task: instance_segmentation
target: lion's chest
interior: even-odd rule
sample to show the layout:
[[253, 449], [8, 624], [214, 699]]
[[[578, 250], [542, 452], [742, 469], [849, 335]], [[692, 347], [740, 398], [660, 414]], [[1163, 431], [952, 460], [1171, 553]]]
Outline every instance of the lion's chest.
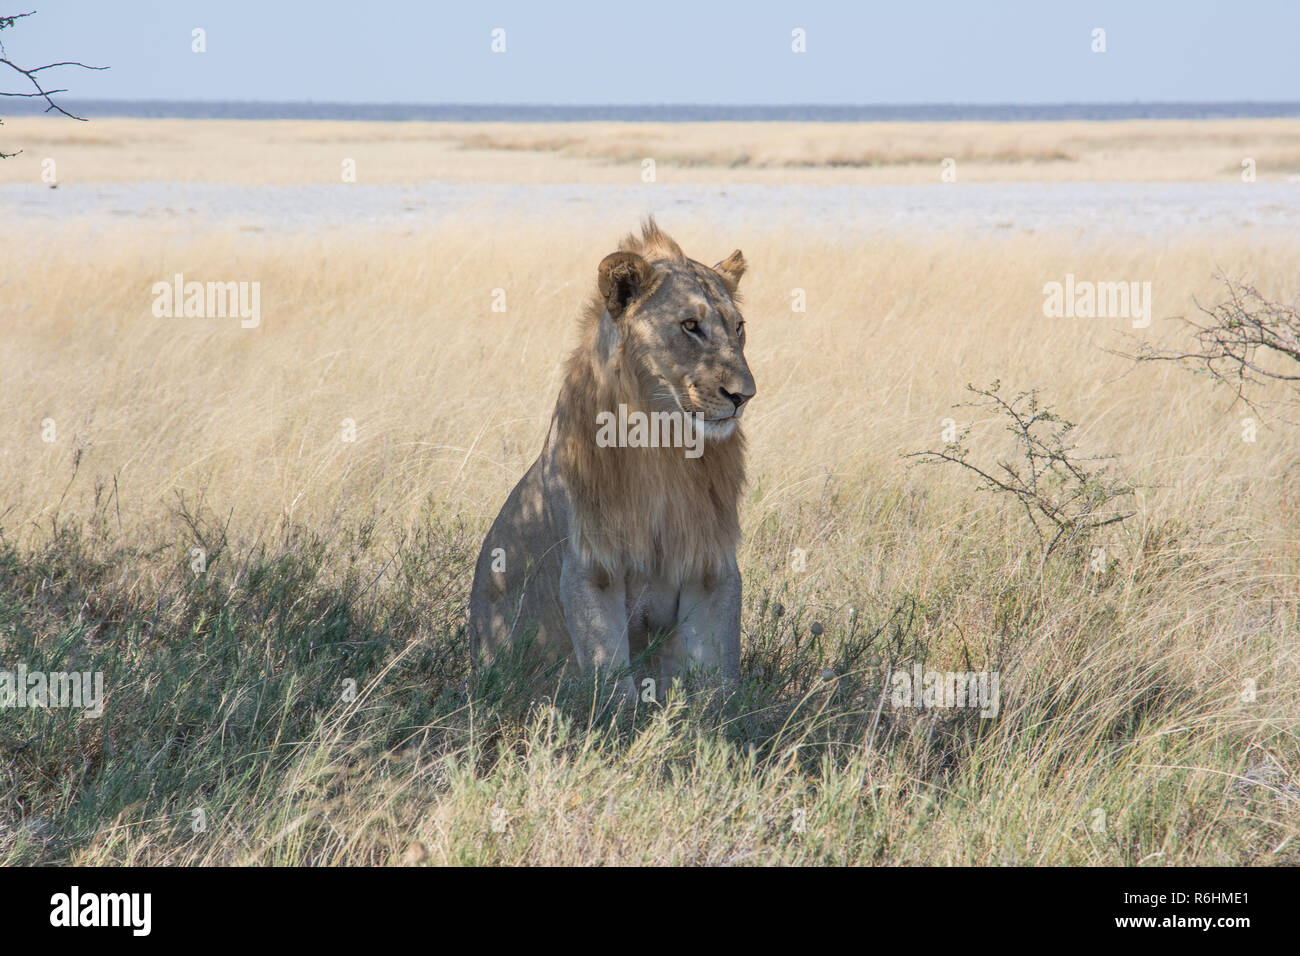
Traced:
[[649, 633], [671, 629], [677, 622], [679, 597], [680, 592], [677, 586], [658, 575], [633, 573], [628, 575], [626, 583], [626, 602], [630, 629], [639, 629]]

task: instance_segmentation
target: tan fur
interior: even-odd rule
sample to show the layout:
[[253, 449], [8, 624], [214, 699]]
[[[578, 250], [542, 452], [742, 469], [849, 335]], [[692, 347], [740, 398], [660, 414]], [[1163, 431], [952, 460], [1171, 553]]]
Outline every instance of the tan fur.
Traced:
[[659, 228], [653, 217], [649, 217], [643, 224], [640, 235], [629, 233], [619, 244], [619, 250], [634, 252], [648, 261], [663, 260], [671, 260], [677, 262], [687, 262], [686, 258], [679, 244]]
[[[543, 454], [516, 487], [483, 544], [471, 599], [470, 626], [476, 656], [490, 656], [514, 636], [535, 626], [548, 655], [603, 666], [627, 662], [628, 635], [684, 625], [684, 655], [734, 674], [739, 651], [738, 502], [744, 483], [744, 440], [738, 420], [755, 388], [743, 355], [744, 333], [734, 291], [746, 266], [739, 250], [712, 269], [687, 258], [676, 242], [648, 219], [639, 235], [630, 235], [599, 266], [597, 287], [582, 316], [579, 343], [569, 358]], [[680, 447], [602, 447], [596, 440], [598, 416], [623, 404], [628, 410], [702, 417], [699, 434], [709, 436], [699, 457], [688, 457]], [[683, 594], [705, 610], [683, 607]], [[493, 569], [493, 553], [506, 569]]]
[[[597, 291], [584, 311], [582, 340], [569, 359], [555, 414], [558, 443], [557, 465], [573, 496], [575, 544], [582, 554], [614, 574], [624, 567], [663, 573], [676, 580], [718, 573], [739, 540], [738, 501], [744, 482], [744, 438], [738, 425], [730, 438], [711, 444], [704, 456], [692, 459], [662, 448], [625, 448], [614, 454], [596, 445], [592, 425], [599, 411], [615, 409], [620, 402], [637, 409], [647, 409], [642, 377], [620, 368], [611, 376], [592, 360], [598, 350], [599, 323], [606, 304]], [[677, 243], [659, 230], [651, 218], [639, 238], [630, 234], [620, 245], [620, 250], [633, 251], [651, 260], [687, 261]]]

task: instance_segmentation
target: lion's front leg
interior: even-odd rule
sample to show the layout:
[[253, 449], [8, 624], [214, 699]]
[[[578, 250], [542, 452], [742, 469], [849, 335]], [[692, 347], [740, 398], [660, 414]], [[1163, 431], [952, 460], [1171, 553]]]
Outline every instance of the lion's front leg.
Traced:
[[[612, 579], [600, 569], [584, 567], [579, 559], [571, 554], [566, 554], [562, 562], [560, 578], [560, 596], [576, 659], [581, 670], [608, 677], [615, 670], [629, 668], [628, 622], [625, 581]], [[633, 678], [628, 674], [619, 680], [619, 690], [628, 701], [635, 701], [637, 696]]]
[[718, 672], [727, 687], [734, 687], [739, 681], [741, 599], [741, 579], [734, 557], [726, 573], [715, 582], [689, 582], [683, 584], [680, 595], [677, 634], [682, 654], [697, 666]]

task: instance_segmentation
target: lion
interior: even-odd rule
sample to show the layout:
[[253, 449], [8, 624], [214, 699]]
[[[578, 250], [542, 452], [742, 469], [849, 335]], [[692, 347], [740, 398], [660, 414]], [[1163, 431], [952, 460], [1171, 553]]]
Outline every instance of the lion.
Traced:
[[[488, 663], [509, 646], [520, 645], [530, 660], [557, 665], [557, 671], [621, 675], [617, 690], [630, 701], [638, 698], [630, 663], [643, 657], [666, 687], [689, 666], [714, 674], [728, 688], [739, 682], [742, 583], [735, 552], [740, 536], [738, 503], [745, 479], [742, 415], [757, 389], [744, 354], [745, 331], [736, 290], [747, 264], [739, 248], [711, 268], [691, 259], [650, 217], [598, 265], [596, 291], [583, 313], [580, 343], [570, 356], [542, 452], [512, 491], [484, 539], [474, 575], [469, 612], [470, 651], [477, 667]], [[647, 441], [644, 426], [612, 441], [615, 420], [671, 424], [668, 442]]]

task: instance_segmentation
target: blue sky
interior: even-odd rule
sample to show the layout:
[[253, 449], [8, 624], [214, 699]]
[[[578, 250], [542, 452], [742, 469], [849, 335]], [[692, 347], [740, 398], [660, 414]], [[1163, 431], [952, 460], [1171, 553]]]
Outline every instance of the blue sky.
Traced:
[[[76, 99], [182, 99], [425, 103], [680, 104], [856, 104], [1300, 100], [1300, 2], [1056, 2], [758, 2], [487, 3], [236, 0], [10, 0], [3, 9], [39, 13], [0, 35], [11, 57], [24, 65], [69, 58], [113, 67], [102, 74], [67, 70], [60, 83]], [[191, 30], [206, 29], [207, 53], [191, 52]], [[491, 53], [491, 30], [506, 29], [506, 53]], [[791, 52], [791, 30], [806, 30], [807, 53]], [[1092, 29], [1106, 30], [1106, 53], [1090, 51]]]

